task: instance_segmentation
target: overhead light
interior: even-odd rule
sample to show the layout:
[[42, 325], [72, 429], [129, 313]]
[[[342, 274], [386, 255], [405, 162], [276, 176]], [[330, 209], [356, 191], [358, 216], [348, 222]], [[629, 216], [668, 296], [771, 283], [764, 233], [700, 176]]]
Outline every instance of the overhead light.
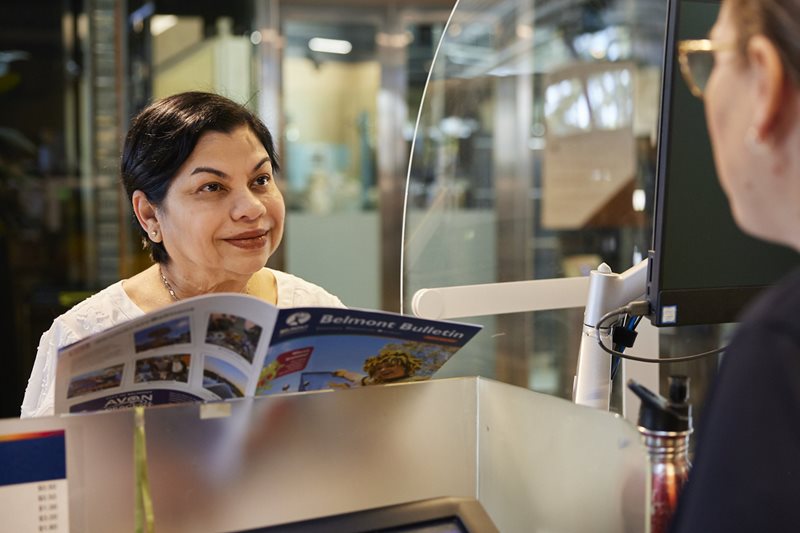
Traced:
[[640, 212], [645, 210], [646, 204], [646, 195], [644, 189], [634, 189], [632, 197], [632, 204], [634, 211]]
[[174, 15], [153, 15], [150, 22], [150, 31], [153, 36], [157, 36], [175, 26], [178, 22], [178, 17]]
[[339, 54], [346, 54], [350, 53], [352, 49], [352, 45], [349, 41], [343, 40], [323, 38], [316, 37], [309, 40], [308, 45], [311, 50], [317, 52]]

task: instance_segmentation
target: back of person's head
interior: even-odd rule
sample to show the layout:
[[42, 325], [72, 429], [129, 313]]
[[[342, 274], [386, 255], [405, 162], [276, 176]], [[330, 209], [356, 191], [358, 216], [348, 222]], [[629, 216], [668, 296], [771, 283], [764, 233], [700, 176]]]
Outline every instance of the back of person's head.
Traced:
[[800, 1], [796, 0], [724, 0], [729, 5], [733, 21], [737, 29], [739, 51], [744, 56], [748, 40], [753, 36], [759, 34], [763, 35], [773, 42], [779, 51], [785, 70], [795, 86], [800, 86], [800, 28]]
[[[183, 92], [154, 102], [139, 113], [133, 120], [124, 143], [121, 165], [121, 178], [129, 199], [137, 189], [142, 191], [151, 203], [158, 206], [163, 202], [173, 178], [194, 149], [201, 136], [208, 132], [230, 133], [242, 126], [248, 126], [264, 146], [271, 160], [272, 168], [276, 173], [279, 169], [278, 160], [271, 133], [259, 118], [245, 107], [220, 95], [203, 92]], [[137, 223], [145, 243], [150, 246], [153, 260], [162, 264], [168, 261], [168, 255], [162, 243], [149, 242], [145, 230]]]

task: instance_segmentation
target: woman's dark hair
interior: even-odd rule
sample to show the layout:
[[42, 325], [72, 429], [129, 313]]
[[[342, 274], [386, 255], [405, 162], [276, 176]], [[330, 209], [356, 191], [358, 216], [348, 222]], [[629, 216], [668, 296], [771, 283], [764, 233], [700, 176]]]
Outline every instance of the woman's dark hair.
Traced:
[[[276, 173], [279, 169], [278, 160], [271, 133], [259, 118], [245, 107], [217, 94], [201, 92], [185, 92], [164, 98], [151, 104], [135, 117], [126, 137], [123, 149], [121, 165], [121, 178], [130, 202], [134, 191], [141, 190], [153, 205], [161, 206], [176, 173], [193, 151], [200, 137], [208, 131], [230, 133], [242, 126], [248, 126], [264, 146], [271, 160], [272, 168]], [[158, 263], [168, 263], [169, 257], [163, 243], [151, 241], [145, 229], [138, 224], [145, 247], [150, 247], [151, 258]]]

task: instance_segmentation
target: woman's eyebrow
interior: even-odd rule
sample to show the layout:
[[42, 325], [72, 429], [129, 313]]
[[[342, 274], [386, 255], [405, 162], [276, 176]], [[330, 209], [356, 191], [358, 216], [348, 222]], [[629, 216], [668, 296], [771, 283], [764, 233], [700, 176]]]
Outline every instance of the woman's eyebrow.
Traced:
[[[210, 167], [204, 166], [200, 166], [193, 169], [190, 175], [194, 175], [200, 173], [208, 173], [213, 174], [221, 178], [228, 178], [228, 175], [224, 172], [220, 170]], [[266, 163], [271, 161], [268, 155], [261, 160], [254, 166], [253, 171], [256, 171], [262, 167]]]
[[217, 169], [210, 167], [200, 166], [202, 167], [196, 167], [190, 174], [193, 175], [200, 173], [208, 173], [213, 174], [221, 178], [228, 178], [227, 174]]
[[256, 164], [253, 170], [256, 171], [266, 163], [271, 161], [269, 156], [265, 156], [260, 162]]

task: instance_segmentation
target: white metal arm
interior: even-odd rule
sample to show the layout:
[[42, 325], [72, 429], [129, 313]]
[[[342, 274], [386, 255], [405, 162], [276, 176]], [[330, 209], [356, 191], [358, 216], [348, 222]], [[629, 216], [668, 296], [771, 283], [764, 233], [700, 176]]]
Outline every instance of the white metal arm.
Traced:
[[443, 319], [556, 309], [575, 307], [583, 307], [586, 303], [589, 286], [589, 277], [566, 278], [497, 283], [422, 289], [416, 292], [412, 300], [412, 312], [417, 316], [434, 319]]
[[[603, 263], [587, 277], [578, 277], [420, 289], [412, 298], [412, 312], [417, 316], [434, 319], [444, 319], [580, 307], [585, 307], [584, 319], [574, 389], [574, 402], [608, 411], [610, 399], [610, 356], [597, 345], [595, 326], [602, 315], [646, 295], [647, 261], [645, 260], [621, 274], [615, 274]], [[638, 348], [630, 353], [658, 354], [658, 333], [646, 320], [640, 324]], [[658, 366], [634, 362], [631, 366], [637, 380], [654, 390], [658, 390]], [[623, 409], [630, 419], [633, 415], [625, 407], [633, 397], [626, 392]], [[604, 338], [605, 344], [610, 346], [610, 339]], [[628, 365], [623, 365], [623, 379]]]
[[[597, 270], [592, 270], [589, 277], [589, 292], [585, 312], [574, 387], [574, 403], [609, 410], [611, 386], [610, 372], [611, 368], [611, 357], [597, 344], [596, 325], [602, 316], [637, 299], [644, 297], [646, 293], [647, 269], [648, 260], [646, 259], [621, 274], [614, 274], [605, 262], [599, 266]], [[611, 346], [610, 334], [601, 333], [605, 346]]]

